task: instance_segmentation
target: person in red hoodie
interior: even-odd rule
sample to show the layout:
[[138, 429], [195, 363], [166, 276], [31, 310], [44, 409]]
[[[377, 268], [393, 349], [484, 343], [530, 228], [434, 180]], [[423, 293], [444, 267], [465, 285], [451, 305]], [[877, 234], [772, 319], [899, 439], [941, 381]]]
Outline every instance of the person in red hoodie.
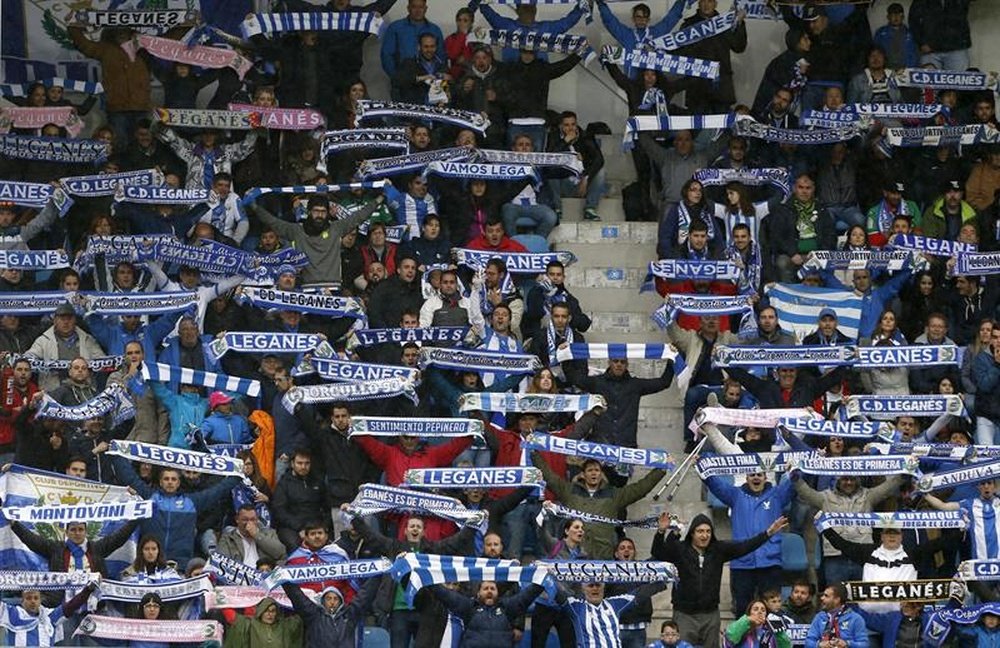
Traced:
[[466, 247], [473, 250], [477, 250], [501, 252], [527, 252], [527, 249], [520, 243], [507, 236], [505, 232], [502, 220], [491, 219], [485, 223], [484, 233], [480, 236], [469, 241]]
[[449, 73], [455, 81], [465, 73], [465, 69], [472, 64], [472, 47], [467, 41], [467, 37], [472, 28], [474, 20], [474, 12], [467, 7], [461, 7], [455, 16], [456, 26], [456, 31], [445, 39], [445, 49], [449, 63]]
[[[486, 427], [486, 440], [494, 460], [492, 465], [499, 467], [509, 466], [516, 467], [531, 466], [529, 452], [522, 448], [522, 440], [533, 432], [547, 432], [539, 427], [539, 415], [533, 412], [524, 412], [517, 418], [516, 429], [504, 429], [492, 424]], [[508, 550], [508, 555], [516, 559], [522, 559], [525, 535], [535, 528], [535, 518], [539, 511], [539, 503], [529, 498], [505, 515], [503, 520], [504, 544]], [[598, 416], [604, 412], [603, 407], [595, 407], [575, 422], [560, 430], [550, 433], [556, 436], [574, 439], [583, 439], [590, 435]], [[556, 473], [562, 476], [567, 474], [566, 455], [549, 452], [540, 452], [541, 456]], [[514, 489], [492, 489], [489, 496], [502, 499]], [[554, 499], [554, 494], [546, 492], [548, 499]]]
[[5, 369], [0, 377], [0, 465], [13, 462], [15, 451], [15, 431], [14, 422], [23, 406], [27, 404], [39, 389], [32, 379], [32, 371], [31, 366], [27, 359], [18, 359], [10, 369]]
[[[457, 438], [442, 444], [433, 446], [421, 444], [418, 437], [406, 435], [400, 436], [398, 444], [391, 445], [381, 442], [370, 436], [360, 435], [352, 438], [368, 455], [374, 464], [384, 471], [386, 485], [395, 487], [401, 484], [407, 470], [445, 467], [450, 466], [457, 457], [473, 443], [471, 437]], [[454, 524], [441, 518], [430, 517], [425, 520], [425, 529], [424, 533], [428, 540], [437, 541], [455, 532]], [[396, 521], [401, 540], [405, 531], [404, 525]]]
[[[348, 561], [350, 557], [345, 550], [334, 542], [330, 542], [327, 528], [324, 522], [317, 521], [308, 523], [300, 530], [299, 534], [302, 541], [299, 547], [290, 553], [285, 563], [288, 567], [326, 564], [333, 564]], [[341, 592], [344, 602], [349, 603], [356, 593], [348, 580], [327, 580], [304, 583], [300, 583], [301, 587], [312, 590], [318, 593], [329, 587], [335, 587]]]

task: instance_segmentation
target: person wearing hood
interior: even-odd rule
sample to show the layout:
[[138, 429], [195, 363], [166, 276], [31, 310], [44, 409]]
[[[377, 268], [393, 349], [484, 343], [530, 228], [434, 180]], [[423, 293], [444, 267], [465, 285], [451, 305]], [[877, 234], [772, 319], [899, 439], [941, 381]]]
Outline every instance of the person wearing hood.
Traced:
[[232, 406], [234, 398], [221, 391], [214, 391], [209, 397], [209, 407], [211, 414], [203, 421], [201, 429], [205, 443], [209, 445], [218, 444], [239, 444], [244, 445], [253, 443], [255, 436], [252, 431], [245, 416], [233, 412]]
[[703, 648], [719, 648], [721, 624], [719, 610], [721, 581], [724, 563], [755, 551], [789, 524], [784, 515], [775, 519], [766, 530], [742, 541], [722, 541], [715, 537], [713, 524], [707, 515], [699, 514], [693, 519], [683, 540], [676, 529], [669, 529], [671, 520], [667, 513], [662, 513], [659, 519], [651, 550], [652, 559], [672, 562], [678, 569], [679, 581], [673, 588], [672, 602], [674, 617], [681, 631], [681, 638]]
[[[738, 487], [718, 476], [707, 477], [703, 482], [714, 495], [730, 508], [733, 540], [741, 540], [756, 536], [778, 518], [791, 502], [794, 495], [791, 480], [784, 479], [776, 486], [767, 481], [766, 474], [762, 471], [746, 475], [746, 483]], [[734, 610], [747, 609], [755, 595], [760, 596], [769, 589], [780, 589], [783, 583], [781, 539], [774, 537], [753, 552], [734, 559], [731, 564], [731, 589]], [[727, 441], [718, 428], [711, 424], [704, 424], [702, 428], [720, 454], [738, 454], [743, 452], [739, 446]]]
[[[327, 587], [317, 595], [315, 601], [310, 600], [299, 586], [293, 583], [283, 583], [282, 587], [292, 604], [294, 610], [301, 618], [306, 633], [302, 645], [306, 648], [354, 648], [355, 644], [357, 627], [370, 612], [381, 582], [380, 578], [370, 578], [365, 582], [360, 591], [349, 604], [345, 604], [340, 591], [333, 587]], [[287, 643], [282, 645], [300, 645], [295, 643]]]
[[433, 586], [430, 591], [450, 612], [461, 619], [464, 625], [461, 645], [466, 648], [491, 648], [499, 646], [509, 646], [513, 644], [513, 629], [515, 620], [526, 612], [531, 603], [544, 591], [542, 585], [531, 583], [516, 593], [500, 596], [497, 582], [485, 581], [479, 583], [476, 596], [472, 598], [440, 586]]
[[752, 111], [755, 115], [766, 111], [774, 95], [779, 89], [792, 87], [793, 82], [798, 78], [804, 78], [809, 65], [807, 59], [811, 46], [811, 40], [808, 33], [800, 29], [792, 28], [786, 32], [785, 37], [786, 51], [771, 60], [765, 70], [753, 102]]
[[[225, 633], [223, 648], [255, 648], [263, 646], [302, 646], [302, 621], [297, 615], [284, 616], [278, 608], [276, 601], [270, 597], [265, 597], [256, 605], [254, 616], [251, 617], [236, 613], [232, 610], [224, 610], [224, 617], [229, 625]], [[294, 589], [300, 589], [293, 585]]]

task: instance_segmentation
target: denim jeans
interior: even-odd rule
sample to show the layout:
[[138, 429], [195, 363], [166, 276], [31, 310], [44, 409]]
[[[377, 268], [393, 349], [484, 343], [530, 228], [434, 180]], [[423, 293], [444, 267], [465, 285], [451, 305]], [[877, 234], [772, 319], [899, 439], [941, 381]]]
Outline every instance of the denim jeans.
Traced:
[[144, 119], [148, 119], [149, 115], [148, 111], [109, 111], [107, 114], [107, 121], [115, 136], [115, 145], [117, 150], [121, 151], [126, 148], [139, 121]]
[[558, 634], [560, 646], [571, 646], [576, 645], [574, 628], [570, 616], [564, 613], [558, 608], [553, 608], [538, 604], [531, 618], [531, 648], [544, 648], [551, 628], [555, 628]]
[[970, 65], [969, 49], [963, 49], [944, 52], [934, 52], [922, 55], [920, 61], [921, 67], [931, 62], [937, 69], [964, 71], [968, 69]]
[[[541, 507], [538, 502], [528, 501], [520, 504], [507, 514], [503, 519], [503, 542], [509, 556], [515, 559], [520, 559], [523, 554], [525, 542], [529, 534], [535, 534], [536, 524], [535, 519]], [[539, 543], [535, 540], [531, 543], [537, 547]]]
[[506, 204], [502, 208], [501, 213], [505, 231], [510, 236], [517, 234], [517, 221], [522, 218], [531, 219], [535, 224], [535, 234], [547, 238], [549, 234], [556, 225], [557, 221], [556, 213], [549, 207], [543, 204], [525, 205]]
[[993, 445], [997, 434], [997, 424], [992, 420], [984, 416], [976, 416], [976, 443], [979, 445]]
[[867, 225], [865, 216], [857, 205], [839, 205], [825, 207], [834, 218], [836, 228], [838, 232], [845, 232], [855, 225], [863, 226]]
[[391, 648], [408, 648], [416, 636], [420, 625], [420, 618], [419, 613], [415, 610], [394, 610], [390, 615], [390, 644]]
[[647, 645], [646, 638], [646, 630], [642, 629], [636, 629], [632, 630], [620, 630], [620, 639], [622, 648], [643, 648]]
[[[545, 202], [558, 212], [562, 212], [562, 197], [577, 197], [578, 185], [567, 178], [546, 180], [544, 187]], [[585, 208], [591, 208], [596, 209], [600, 200], [606, 192], [607, 188], [605, 169], [601, 169], [598, 173], [589, 179], [585, 200]]]
[[823, 557], [823, 571], [825, 578], [825, 585], [827, 586], [847, 581], [858, 580], [862, 580], [862, 566], [843, 556]]

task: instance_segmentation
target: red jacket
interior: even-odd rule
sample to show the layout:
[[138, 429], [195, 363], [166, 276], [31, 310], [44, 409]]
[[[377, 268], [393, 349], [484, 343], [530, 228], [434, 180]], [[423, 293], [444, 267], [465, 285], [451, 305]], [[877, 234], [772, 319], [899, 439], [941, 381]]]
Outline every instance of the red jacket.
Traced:
[[0, 452], [13, 451], [15, 440], [15, 431], [13, 423], [24, 406], [38, 390], [37, 384], [30, 380], [23, 393], [13, 387], [13, 372], [8, 367], [0, 376]]
[[[338, 546], [332, 543], [315, 552], [303, 543], [291, 553], [285, 564], [289, 567], [335, 563], [339, 562], [338, 558], [349, 560], [347, 554]], [[303, 588], [319, 592], [330, 586], [336, 587], [341, 594], [345, 604], [349, 604], [355, 595], [355, 591], [348, 580], [327, 580], [298, 584]]]
[[488, 251], [505, 252], [527, 252], [527, 249], [520, 243], [505, 235], [497, 246], [490, 246], [486, 240], [484, 234], [469, 241], [466, 246], [468, 249]]
[[[515, 467], [522, 466], [521, 459], [521, 435], [518, 431], [502, 429], [495, 426], [490, 426], [490, 430], [496, 437], [498, 445], [495, 466], [500, 467]], [[541, 456], [558, 475], [565, 477], [567, 473], [567, 455], [549, 452], [540, 452]], [[490, 489], [490, 495], [494, 498], [501, 498], [513, 491], [513, 487], [506, 489]], [[574, 428], [573, 424], [551, 434], [555, 436], [565, 436]], [[546, 499], [556, 499], [552, 491], [546, 490]], [[531, 466], [530, 459], [527, 465]]]
[[471, 46], [467, 41], [467, 34], [456, 32], [446, 37], [444, 45], [449, 62], [449, 73], [454, 80], [458, 80], [462, 75], [466, 66], [471, 65], [473, 52]]

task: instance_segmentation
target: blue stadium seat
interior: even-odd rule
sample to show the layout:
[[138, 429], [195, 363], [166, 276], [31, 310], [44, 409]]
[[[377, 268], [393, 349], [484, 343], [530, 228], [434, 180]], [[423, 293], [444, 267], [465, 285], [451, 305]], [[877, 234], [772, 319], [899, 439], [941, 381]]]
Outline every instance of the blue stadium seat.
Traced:
[[363, 648], [390, 648], [390, 635], [386, 629], [377, 627], [365, 627], [364, 632]]
[[808, 566], [808, 561], [805, 549], [805, 543], [802, 537], [794, 533], [786, 532], [782, 534], [782, 563], [784, 571], [798, 572], [802, 572], [806, 570]]
[[[531, 253], [544, 253], [549, 251], [549, 244], [545, 237], [533, 234], [516, 234], [510, 238], [520, 243]], [[518, 221], [518, 226], [527, 226], [534, 227], [535, 223], [529, 219], [524, 219], [525, 222]]]

